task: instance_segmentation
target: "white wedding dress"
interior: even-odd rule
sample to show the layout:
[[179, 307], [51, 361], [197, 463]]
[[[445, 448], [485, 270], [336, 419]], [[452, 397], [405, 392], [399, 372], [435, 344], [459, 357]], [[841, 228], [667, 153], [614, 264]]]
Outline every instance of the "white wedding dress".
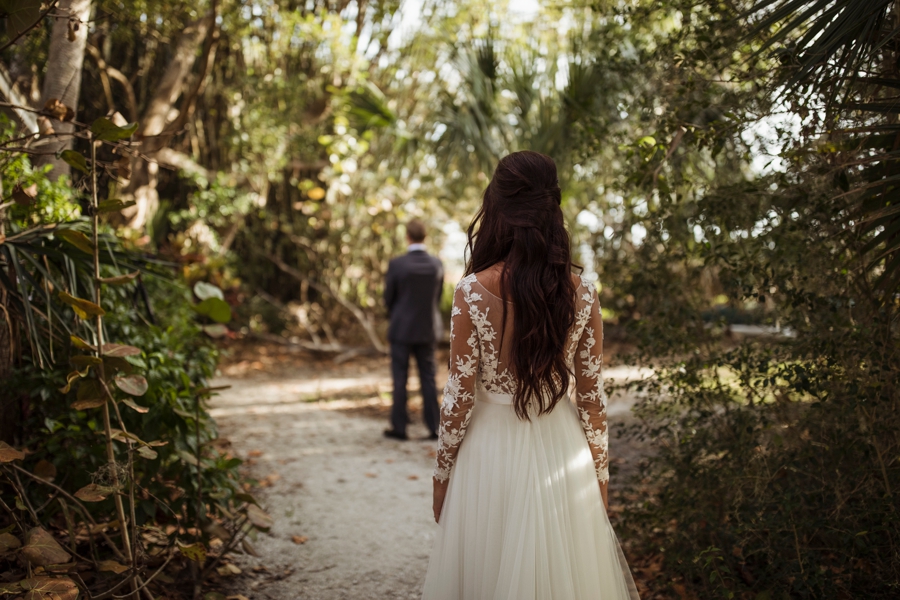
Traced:
[[602, 502], [599, 483], [608, 480], [608, 435], [602, 377], [602, 324], [596, 291], [589, 282], [581, 278], [576, 293], [576, 318], [566, 348], [567, 364], [575, 375], [574, 400], [563, 398], [551, 413], [525, 420], [518, 418], [511, 404], [516, 382], [505, 366], [509, 344], [498, 339], [501, 331], [509, 338], [514, 306], [507, 303], [507, 327], [500, 328], [504, 301], [489, 292], [472, 274], [458, 284], [451, 319], [451, 359], [449, 376], [443, 397], [435, 479], [449, 482], [424, 586], [423, 600], [625, 600], [639, 597]]

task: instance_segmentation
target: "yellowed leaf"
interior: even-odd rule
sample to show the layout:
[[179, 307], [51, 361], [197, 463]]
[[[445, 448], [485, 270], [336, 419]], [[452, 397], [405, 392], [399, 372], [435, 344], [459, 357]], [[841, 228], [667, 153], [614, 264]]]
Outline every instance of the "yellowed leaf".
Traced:
[[5, 442], [0, 441], [0, 463], [6, 463], [11, 462], [14, 460], [24, 460], [24, 454], [20, 451], [12, 447]]
[[90, 484], [80, 489], [74, 494], [76, 498], [86, 502], [97, 502], [101, 501], [114, 492], [114, 488], [95, 484]]
[[242, 570], [234, 564], [227, 563], [217, 568], [217, 571], [220, 575], [225, 576], [236, 575], [241, 574]]
[[98, 563], [99, 571], [112, 572], [118, 574], [120, 574], [128, 570], [129, 567], [118, 562], [113, 560], [103, 560]]
[[180, 548], [181, 553], [187, 558], [192, 561], [202, 564], [205, 560], [207, 552], [202, 543], [198, 542], [190, 545], [182, 546]]

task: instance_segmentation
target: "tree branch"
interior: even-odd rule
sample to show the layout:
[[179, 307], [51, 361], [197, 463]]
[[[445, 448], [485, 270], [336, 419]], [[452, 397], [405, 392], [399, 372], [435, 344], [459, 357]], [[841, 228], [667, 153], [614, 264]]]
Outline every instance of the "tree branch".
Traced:
[[[129, 121], [134, 122], [138, 120], [138, 113], [136, 97], [133, 87], [127, 77], [120, 71], [108, 65], [103, 58], [100, 50], [91, 44], [87, 44], [86, 48], [88, 52], [96, 62], [101, 73], [101, 78], [105, 77], [104, 89], [105, 93], [109, 78], [115, 79], [121, 84], [125, 92], [129, 115]], [[110, 99], [112, 98], [111, 91], [111, 87], [108, 93]]]
[[302, 282], [305, 282], [312, 287], [322, 293], [330, 296], [353, 315], [363, 328], [373, 346], [380, 352], [386, 353], [387, 349], [377, 334], [371, 321], [363, 311], [363, 310], [342, 296], [330, 286], [317, 282], [311, 280], [298, 270], [285, 263], [277, 256], [266, 254], [266, 257], [281, 270], [288, 275]]
[[13, 45], [22, 37], [38, 25], [55, 7], [59, 0], [52, 0], [45, 10], [33, 24], [21, 31], [21, 32], [0, 48], [0, 53]]

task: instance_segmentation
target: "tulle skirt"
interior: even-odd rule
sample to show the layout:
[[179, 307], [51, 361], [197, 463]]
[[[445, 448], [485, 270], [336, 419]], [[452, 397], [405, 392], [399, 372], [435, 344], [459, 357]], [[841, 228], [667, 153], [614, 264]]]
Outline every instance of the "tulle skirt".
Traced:
[[479, 388], [468, 429], [451, 476], [424, 585], [423, 600], [631, 600], [639, 597], [604, 507], [589, 448], [572, 402], [563, 399], [550, 414], [524, 421], [516, 417], [509, 396], [490, 394]]

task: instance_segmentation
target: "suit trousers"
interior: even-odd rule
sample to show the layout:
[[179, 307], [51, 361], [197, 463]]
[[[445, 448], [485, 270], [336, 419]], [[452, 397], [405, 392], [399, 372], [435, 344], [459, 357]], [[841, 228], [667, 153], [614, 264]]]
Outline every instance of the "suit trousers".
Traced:
[[437, 432], [439, 424], [439, 412], [435, 379], [436, 372], [435, 363], [435, 345], [431, 343], [422, 343], [410, 344], [391, 342], [391, 368], [393, 383], [393, 403], [391, 413], [391, 421], [392, 429], [399, 433], [405, 433], [408, 421], [407, 402], [408, 398], [407, 387], [410, 354], [415, 357], [421, 384], [424, 423], [431, 432]]

